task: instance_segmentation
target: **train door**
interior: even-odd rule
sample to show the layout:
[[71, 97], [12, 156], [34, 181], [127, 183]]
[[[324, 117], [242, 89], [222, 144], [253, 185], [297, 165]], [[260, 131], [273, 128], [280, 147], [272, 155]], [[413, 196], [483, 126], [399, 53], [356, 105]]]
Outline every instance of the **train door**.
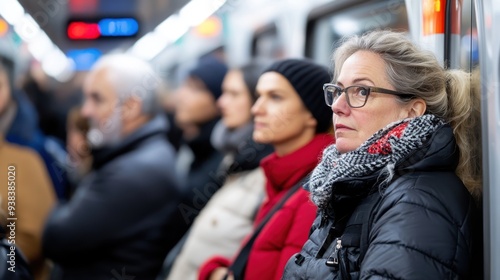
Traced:
[[482, 124], [483, 168], [483, 197], [484, 209], [483, 213], [484, 229], [485, 275], [485, 279], [500, 279], [500, 221], [498, 217], [500, 213], [500, 175], [499, 171], [500, 167], [500, 57], [500, 40], [497, 29], [500, 24], [500, 2], [496, 0], [477, 0], [474, 7], [477, 12], [477, 23], [478, 43], [481, 79]]
[[497, 186], [500, 182], [500, 175], [498, 171], [500, 164], [500, 131], [499, 126], [500, 122], [499, 79], [499, 55], [500, 43], [497, 36], [493, 32], [493, 26], [499, 26], [500, 2], [493, 0], [476, 1], [470, 0], [427, 0], [420, 2], [407, 0], [408, 8], [415, 10], [410, 15], [410, 21], [413, 28], [412, 35], [423, 46], [432, 51], [441, 61], [444, 67], [451, 68], [457, 68], [469, 71], [474, 79], [478, 79], [481, 95], [481, 126], [476, 129], [481, 129], [482, 141], [477, 143], [478, 151], [478, 156], [482, 156], [483, 188], [483, 227], [484, 275], [485, 279], [500, 279], [500, 254], [500, 222], [496, 217], [500, 212], [500, 192]]

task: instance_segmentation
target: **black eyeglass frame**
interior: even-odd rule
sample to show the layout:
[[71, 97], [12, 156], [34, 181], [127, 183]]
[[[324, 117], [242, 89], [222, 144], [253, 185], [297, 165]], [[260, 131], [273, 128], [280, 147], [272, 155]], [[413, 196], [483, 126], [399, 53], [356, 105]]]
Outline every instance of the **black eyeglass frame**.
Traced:
[[[333, 92], [329, 91], [327, 88], [332, 87], [338, 90], [339, 93], [346, 93], [351, 88], [361, 88], [367, 91], [365, 99], [362, 105], [358, 106], [352, 106], [349, 98], [349, 94], [346, 94], [346, 100], [348, 104], [351, 108], [360, 108], [366, 105], [366, 103], [371, 92], [375, 92], [389, 94], [397, 96], [402, 98], [411, 99], [415, 97], [415, 95], [411, 94], [402, 93], [387, 89], [378, 87], [365, 86], [359, 85], [354, 85], [347, 87], [343, 89], [339, 86], [335, 84], [329, 83], [325, 83], [323, 87], [325, 102], [330, 108], [334, 104], [334, 100], [330, 105], [328, 95], [333, 95]], [[331, 100], [335, 99], [332, 96]]]

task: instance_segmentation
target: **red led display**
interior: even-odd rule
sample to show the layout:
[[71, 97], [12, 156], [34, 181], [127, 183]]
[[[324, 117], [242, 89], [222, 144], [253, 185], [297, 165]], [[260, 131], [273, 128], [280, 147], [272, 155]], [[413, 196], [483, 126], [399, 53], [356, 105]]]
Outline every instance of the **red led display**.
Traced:
[[99, 27], [97, 23], [75, 22], [71, 22], [68, 26], [67, 31], [67, 35], [69, 39], [76, 40], [84, 40], [95, 39], [99, 38], [100, 34], [100, 32]]

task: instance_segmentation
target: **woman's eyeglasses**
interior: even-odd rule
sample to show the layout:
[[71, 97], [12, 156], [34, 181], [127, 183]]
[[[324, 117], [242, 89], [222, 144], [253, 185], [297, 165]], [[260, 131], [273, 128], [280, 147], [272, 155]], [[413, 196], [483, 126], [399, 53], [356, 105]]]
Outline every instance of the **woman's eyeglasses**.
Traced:
[[331, 107], [333, 104], [341, 95], [344, 91], [346, 94], [346, 100], [348, 104], [351, 108], [358, 108], [363, 107], [366, 103], [369, 96], [371, 92], [375, 92], [395, 95], [404, 98], [410, 99], [415, 97], [414, 95], [401, 93], [383, 88], [366, 86], [350, 86], [343, 89], [335, 84], [327, 83], [323, 87], [325, 97], [325, 101], [327, 105]]

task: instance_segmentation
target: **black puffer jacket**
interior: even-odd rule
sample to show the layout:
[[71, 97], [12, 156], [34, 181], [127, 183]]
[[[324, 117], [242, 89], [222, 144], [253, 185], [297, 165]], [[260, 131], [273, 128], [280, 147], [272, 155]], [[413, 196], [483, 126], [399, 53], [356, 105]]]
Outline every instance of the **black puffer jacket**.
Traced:
[[[367, 248], [363, 261], [359, 260], [360, 251], [359, 246], [364, 238], [344, 238], [347, 232], [360, 226], [360, 204], [367, 201], [372, 194], [379, 191], [377, 183], [378, 174], [369, 177], [344, 180], [333, 187], [334, 191], [331, 212], [325, 215], [320, 214], [313, 225], [309, 239], [304, 246], [301, 252], [290, 259], [287, 265], [282, 279], [467, 279], [480, 278], [481, 272], [472, 270], [473, 247], [482, 245], [473, 243], [476, 228], [474, 224], [477, 211], [474, 201], [461, 181], [454, 173], [458, 160], [458, 151], [450, 126], [444, 126], [437, 130], [426, 146], [415, 152], [398, 165], [394, 179], [381, 193], [370, 213], [366, 240]], [[338, 260], [338, 264], [326, 265], [326, 259]], [[338, 244], [343, 245], [336, 253], [335, 250]]]

